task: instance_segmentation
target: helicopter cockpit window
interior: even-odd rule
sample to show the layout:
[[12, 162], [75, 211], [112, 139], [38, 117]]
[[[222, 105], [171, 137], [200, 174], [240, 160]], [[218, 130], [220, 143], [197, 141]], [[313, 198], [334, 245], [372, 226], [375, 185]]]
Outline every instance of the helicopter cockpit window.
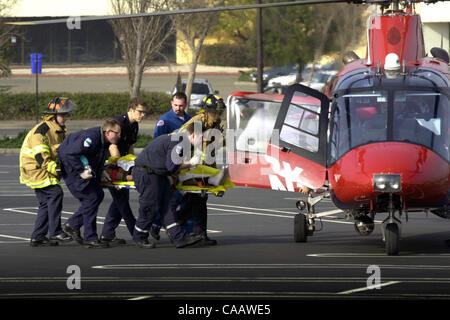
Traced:
[[409, 142], [427, 147], [449, 161], [449, 142], [450, 104], [449, 99], [445, 94], [431, 91], [396, 90], [392, 89], [389, 94], [385, 91], [362, 92], [347, 94], [337, 98], [334, 102], [331, 117], [330, 152], [331, 164], [338, 159], [348, 151], [358, 146], [379, 141], [394, 141]]
[[332, 122], [333, 130], [331, 136], [331, 158], [336, 160], [350, 149], [370, 142], [383, 141], [387, 140], [387, 114], [388, 100], [386, 91], [374, 92], [361, 92], [343, 95], [335, 100]]
[[280, 140], [312, 152], [317, 152], [319, 148], [319, 140], [318, 136], [319, 132], [319, 128], [320, 100], [310, 97], [306, 98], [304, 94], [295, 92], [291, 104], [290, 104], [280, 132]]
[[258, 100], [251, 100], [239, 97], [233, 97], [230, 101], [230, 106], [231, 110], [228, 121], [233, 123], [229, 123], [229, 128], [235, 130], [235, 136], [236, 142], [235, 146], [237, 151], [245, 151], [265, 154], [272, 134], [275, 123], [281, 104], [281, 102], [266, 101]]
[[449, 103], [449, 98], [439, 92], [397, 91], [394, 97], [394, 131], [393, 129], [394, 140], [411, 142], [428, 147], [442, 156], [449, 161], [449, 133], [448, 129], [450, 120]]

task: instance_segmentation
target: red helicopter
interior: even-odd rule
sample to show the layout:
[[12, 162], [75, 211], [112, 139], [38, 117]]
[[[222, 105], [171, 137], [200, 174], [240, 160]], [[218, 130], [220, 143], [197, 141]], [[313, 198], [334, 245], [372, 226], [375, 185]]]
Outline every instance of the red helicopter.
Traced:
[[[374, 218], [377, 213], [388, 213], [388, 217], [382, 223], [387, 255], [398, 255], [401, 223], [399, 217], [410, 212], [431, 212], [443, 218], [450, 218], [449, 166], [450, 78], [449, 54], [441, 48], [431, 48], [431, 57], [426, 56], [420, 16], [414, 13], [414, 5], [419, 2], [432, 3], [439, 2], [435, 0], [306, 0], [236, 6], [182, 10], [96, 17], [81, 17], [80, 21], [120, 19], [162, 15], [199, 13], [285, 6], [348, 2], [358, 4], [378, 4], [383, 12], [369, 18], [367, 34], [368, 38], [366, 59], [361, 59], [352, 52], [345, 56], [345, 65], [327, 91], [327, 95], [300, 84], [293, 84], [284, 95], [278, 95], [246, 92], [233, 92], [228, 99], [227, 123], [232, 135], [227, 137], [228, 169], [232, 180], [236, 185], [296, 192], [309, 188], [308, 201], [298, 200], [297, 207], [301, 212], [294, 218], [294, 240], [303, 243], [315, 232], [315, 220], [330, 213], [315, 213], [315, 205], [325, 197], [330, 197], [336, 207], [345, 211], [355, 222], [355, 230], [362, 235], [370, 234], [374, 229]], [[67, 23], [67, 19], [55, 19], [9, 23], [20, 25]]]
[[387, 255], [398, 255], [401, 224], [400, 216], [413, 212], [432, 212], [444, 218], [450, 218], [449, 166], [450, 80], [449, 55], [445, 50], [436, 47], [431, 50], [432, 57], [426, 57], [420, 16], [412, 12], [414, 3], [422, 1], [354, 1], [380, 4], [384, 12], [370, 17], [367, 31], [368, 39], [366, 59], [361, 59], [352, 52], [344, 58], [346, 64], [328, 90], [329, 97], [300, 83], [290, 86], [284, 96], [246, 92], [233, 92], [228, 99], [228, 128], [236, 130], [234, 141], [227, 140], [229, 171], [232, 180], [236, 185], [296, 192], [305, 187], [310, 189], [307, 201], [299, 200], [296, 207], [301, 211], [294, 219], [294, 238], [296, 242], [304, 242], [315, 232], [315, 220], [330, 213], [315, 213], [315, 204], [329, 196], [336, 207], [346, 212], [347, 216], [354, 219], [356, 232], [368, 236], [374, 229], [374, 218], [377, 213], [389, 213], [381, 225]]

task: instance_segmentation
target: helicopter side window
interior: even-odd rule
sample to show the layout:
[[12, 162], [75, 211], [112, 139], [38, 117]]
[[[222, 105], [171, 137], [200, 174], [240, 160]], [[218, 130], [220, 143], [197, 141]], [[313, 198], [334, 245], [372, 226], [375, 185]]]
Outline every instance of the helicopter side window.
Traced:
[[233, 117], [230, 117], [229, 121], [233, 121], [230, 125], [230, 129], [235, 129], [236, 145], [236, 151], [245, 151], [259, 153], [266, 153], [278, 113], [280, 108], [281, 102], [251, 100], [243, 98], [234, 97], [231, 99], [230, 106], [233, 111]]
[[317, 136], [319, 132], [319, 123], [320, 101], [314, 98], [308, 98], [313, 100], [308, 103], [293, 99], [288, 109], [287, 114], [280, 132], [280, 139], [288, 143], [312, 152], [318, 152], [319, 148], [319, 140]]

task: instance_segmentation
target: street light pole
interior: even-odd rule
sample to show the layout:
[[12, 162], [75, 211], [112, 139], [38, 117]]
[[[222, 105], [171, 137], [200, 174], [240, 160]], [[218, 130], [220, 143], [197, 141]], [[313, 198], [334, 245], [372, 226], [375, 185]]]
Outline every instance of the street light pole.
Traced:
[[[263, 48], [262, 25], [262, 8], [258, 8], [257, 11], [256, 31], [257, 33], [257, 91], [262, 93], [263, 91], [263, 71], [264, 67], [263, 58]], [[262, 0], [257, 0], [257, 3], [260, 4], [262, 3]]]

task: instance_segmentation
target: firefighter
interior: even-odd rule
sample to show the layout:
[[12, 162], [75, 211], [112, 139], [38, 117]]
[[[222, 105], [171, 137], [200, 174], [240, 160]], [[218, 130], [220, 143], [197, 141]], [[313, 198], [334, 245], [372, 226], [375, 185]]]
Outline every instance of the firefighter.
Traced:
[[[62, 162], [65, 172], [64, 179], [66, 184], [72, 195], [81, 202], [81, 206], [64, 225], [64, 231], [68, 233], [79, 243], [88, 248], [104, 248], [109, 247], [108, 242], [101, 242], [98, 238], [96, 226], [96, 219], [99, 206], [105, 196], [101, 184], [101, 179], [110, 180], [110, 177], [104, 176], [108, 174], [103, 170], [107, 152], [110, 144], [117, 144], [119, 140], [121, 132], [120, 124], [114, 118], [109, 118], [104, 121], [102, 126], [79, 131], [71, 134], [65, 139], [58, 150], [58, 155]], [[80, 234], [80, 227], [84, 225], [84, 240]]]
[[[30, 245], [34, 247], [41, 246], [54, 246], [61, 242], [72, 241], [71, 237], [63, 232], [61, 225], [61, 214], [63, 202], [63, 191], [60, 184], [60, 176], [61, 170], [57, 156], [57, 149], [64, 140], [66, 132], [66, 128], [65, 124], [73, 109], [77, 107], [70, 99], [57, 97], [51, 100], [43, 116], [43, 121], [36, 125], [27, 135], [22, 145], [20, 152], [20, 182], [34, 189], [37, 198], [39, 203], [39, 207], [34, 229], [31, 236]], [[49, 238], [46, 237], [48, 231]]]
[[[208, 237], [207, 232], [207, 205], [208, 195], [206, 194], [187, 193], [184, 197], [181, 208], [182, 208], [177, 214], [177, 218], [180, 222], [192, 219], [193, 225], [193, 234], [200, 235], [202, 239], [199, 244], [206, 246], [212, 246], [217, 245], [217, 241]], [[186, 129], [186, 128], [195, 122], [201, 122], [204, 135], [202, 150], [204, 152], [208, 144], [212, 142], [208, 134], [212, 132], [210, 129], [216, 129], [223, 133], [223, 128], [221, 124], [221, 116], [226, 107], [222, 98], [215, 95], [208, 95], [202, 100], [202, 110], [178, 130], [183, 133]], [[216, 166], [215, 160], [214, 163], [206, 163], [209, 165]]]
[[[189, 168], [201, 162], [201, 156], [191, 158], [188, 163], [183, 161], [183, 153], [186, 148], [190, 154], [190, 145], [196, 146], [201, 143], [202, 134], [194, 131], [194, 124], [186, 128], [186, 134], [177, 136], [169, 135], [161, 135], [148, 144], [138, 156], [135, 161], [135, 165], [132, 174], [136, 189], [139, 193], [139, 216], [136, 222], [134, 234], [133, 238], [137, 246], [141, 248], [155, 248], [154, 243], [148, 240], [150, 228], [158, 213], [160, 213], [167, 231], [171, 240], [177, 248], [181, 248], [192, 245], [201, 240], [201, 236], [192, 236], [187, 234], [184, 229], [176, 223], [175, 211], [177, 206], [177, 199], [174, 193], [174, 183], [169, 177], [174, 174], [185, 168]], [[186, 145], [183, 141], [183, 137], [190, 141]]]

